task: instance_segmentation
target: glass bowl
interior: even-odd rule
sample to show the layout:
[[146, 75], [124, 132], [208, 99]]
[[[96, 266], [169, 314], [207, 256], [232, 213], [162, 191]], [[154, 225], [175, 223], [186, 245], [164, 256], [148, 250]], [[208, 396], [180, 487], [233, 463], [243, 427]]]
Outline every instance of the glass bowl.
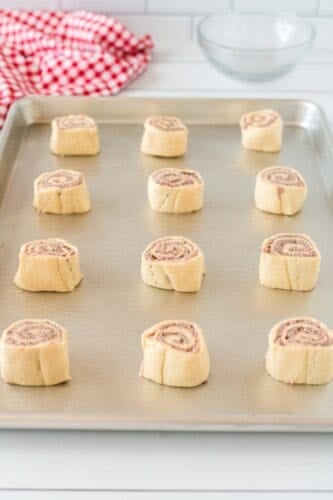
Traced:
[[290, 14], [257, 13], [245, 14], [216, 14], [206, 17], [197, 26], [199, 45], [208, 59], [218, 70], [235, 78], [243, 80], [262, 81], [275, 79], [289, 72], [295, 65], [299, 63], [314, 43], [316, 32], [313, 26], [309, 21]]

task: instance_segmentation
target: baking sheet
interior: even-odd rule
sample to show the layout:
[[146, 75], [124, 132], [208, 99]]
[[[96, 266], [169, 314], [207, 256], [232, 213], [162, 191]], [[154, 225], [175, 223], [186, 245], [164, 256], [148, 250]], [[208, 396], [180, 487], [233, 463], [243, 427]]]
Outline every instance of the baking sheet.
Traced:
[[[313, 103], [291, 100], [154, 99], [33, 97], [20, 101], [13, 106], [0, 139], [0, 244], [0, 329], [21, 318], [49, 318], [61, 323], [69, 332], [72, 382], [49, 388], [28, 388], [8, 385], [0, 380], [0, 428], [163, 430], [238, 430], [333, 431], [333, 384], [319, 387], [289, 386], [274, 380], [265, 373], [264, 362], [268, 332], [274, 323], [289, 316], [312, 315], [333, 327], [332, 288], [333, 279], [332, 182], [332, 145], [328, 125], [322, 112]], [[202, 325], [211, 356], [211, 374], [208, 383], [193, 390], [164, 387], [138, 377], [141, 356], [140, 333], [155, 322], [181, 317]], [[258, 259], [262, 240], [273, 233], [286, 232], [307, 232], [316, 242], [322, 254], [321, 279], [313, 293], [300, 293], [267, 289], [258, 284]], [[66, 238], [79, 247], [84, 278], [80, 286], [70, 294], [30, 293], [13, 286], [20, 245], [30, 239], [56, 237]], [[149, 287], [140, 280], [140, 253], [152, 239], [173, 234], [184, 235], [199, 244], [205, 255], [207, 271], [201, 291], [196, 294], [183, 294]], [[146, 186], [148, 177], [155, 169], [168, 166], [198, 169], [205, 180], [205, 205], [201, 212], [185, 215], [154, 214], [147, 203]], [[93, 208], [89, 214], [72, 216], [38, 215], [32, 208], [33, 181], [41, 172], [58, 168], [80, 169], [87, 177]], [[293, 217], [274, 216], [255, 210], [253, 199], [255, 176], [259, 170], [270, 165], [289, 165], [297, 168], [308, 181], [309, 193], [303, 212]], [[99, 122], [102, 152], [96, 157], [59, 158], [50, 154], [48, 147], [51, 118], [68, 113], [89, 113]], [[139, 152], [143, 120], [150, 114], [176, 114], [189, 125], [190, 136], [188, 152], [184, 158], [170, 160], [145, 156]], [[271, 106], [281, 113], [286, 123], [283, 148], [279, 154], [249, 152], [241, 148], [238, 121], [242, 112]]]

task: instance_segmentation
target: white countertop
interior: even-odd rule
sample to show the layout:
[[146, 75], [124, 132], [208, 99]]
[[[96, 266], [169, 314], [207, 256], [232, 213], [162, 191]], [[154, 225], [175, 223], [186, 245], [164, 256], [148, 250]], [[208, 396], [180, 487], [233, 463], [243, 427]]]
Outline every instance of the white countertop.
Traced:
[[[201, 500], [205, 499], [252, 500], [271, 499], [275, 500], [333, 498], [333, 434], [242, 434], [160, 433], [0, 431], [0, 499], [37, 499], [64, 500], [91, 499], [166, 499]], [[292, 73], [279, 80], [262, 84], [237, 82], [221, 75], [207, 64], [197, 49], [190, 45], [183, 47], [164, 47], [157, 52], [149, 69], [124, 94], [138, 96], [291, 97], [311, 99], [322, 106], [333, 124], [333, 51], [316, 51]]]

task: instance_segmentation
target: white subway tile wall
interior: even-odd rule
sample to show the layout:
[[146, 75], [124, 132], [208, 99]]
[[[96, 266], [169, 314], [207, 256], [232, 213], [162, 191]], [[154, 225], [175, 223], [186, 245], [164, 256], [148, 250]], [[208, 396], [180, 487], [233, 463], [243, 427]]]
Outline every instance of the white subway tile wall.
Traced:
[[250, 0], [234, 0], [234, 7], [236, 11], [286, 11], [299, 14], [308, 16], [312, 16], [316, 14], [318, 10], [319, 2], [318, 0]]
[[320, 0], [319, 11], [319, 15], [333, 15], [333, 1], [331, 0]]
[[147, 11], [150, 12], [183, 14], [181, 13], [192, 14], [201, 14], [215, 12], [223, 12], [230, 10], [231, 6], [231, 0], [159, 0], [147, 0]]
[[309, 16], [317, 28], [318, 35], [317, 40], [317, 48], [333, 49], [333, 0], [28, 0], [0, 0], [0, 8], [37, 9], [89, 10], [116, 16], [134, 32], [138, 35], [149, 33], [153, 36], [156, 47], [160, 46], [190, 43], [196, 40], [196, 25], [201, 16], [207, 13], [219, 11], [226, 12], [234, 10], [239, 11], [281, 10], [297, 13], [304, 16]]
[[[96, 12], [117, 13], [144, 13], [145, 9], [145, 0], [59, 0], [59, 5], [62, 9], [67, 10], [91, 10]], [[32, 6], [35, 0], [31, 0]], [[45, 4], [50, 0], [44, 0]]]
[[187, 43], [191, 41], [192, 33], [192, 20], [187, 16], [169, 16], [153, 15], [145, 16], [117, 15], [117, 18], [138, 36], [149, 33], [156, 44], [165, 44], [170, 43], [174, 44], [181, 43]]
[[28, 3], [27, 0], [0, 0], [0, 8], [7, 9], [23, 9], [28, 10], [26, 9], [45, 10], [51, 10], [59, 8], [59, 0], [30, 0]]

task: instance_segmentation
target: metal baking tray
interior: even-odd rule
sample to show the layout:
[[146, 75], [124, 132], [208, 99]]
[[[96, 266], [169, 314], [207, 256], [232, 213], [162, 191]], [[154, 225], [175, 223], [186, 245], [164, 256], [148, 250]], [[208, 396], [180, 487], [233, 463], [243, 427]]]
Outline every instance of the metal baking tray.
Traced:
[[[333, 277], [332, 253], [333, 243], [333, 161], [330, 131], [323, 112], [313, 103], [294, 100], [253, 100], [32, 97], [17, 102], [11, 109], [0, 139], [0, 329], [21, 318], [45, 317], [60, 322], [69, 331], [72, 382], [49, 388], [28, 388], [8, 385], [0, 380], [0, 428], [145, 430], [260, 431], [333, 431], [333, 383], [319, 387], [286, 385], [274, 380], [265, 372], [264, 363], [268, 332], [274, 323], [289, 316], [313, 315], [333, 327], [332, 289]], [[140, 333], [155, 322], [174, 318], [193, 320], [203, 327], [211, 357], [211, 375], [207, 383], [193, 390], [164, 387], [138, 377], [141, 356]], [[267, 289], [258, 284], [258, 261], [261, 242], [266, 236], [283, 231], [307, 232], [316, 242], [323, 255], [320, 282], [312, 293], [300, 293]], [[65, 238], [79, 247], [84, 278], [80, 286], [70, 294], [32, 293], [20, 290], [13, 285], [20, 245], [29, 239], [53, 237]], [[183, 294], [149, 287], [140, 280], [140, 253], [153, 238], [179, 233], [197, 242], [204, 251], [207, 271], [201, 291], [195, 294]], [[156, 214], [149, 208], [146, 191], [147, 177], [155, 169], [168, 166], [199, 169], [205, 181], [205, 206], [200, 212], [187, 215]], [[38, 215], [32, 207], [33, 181], [41, 172], [58, 168], [80, 169], [86, 176], [93, 200], [90, 214], [71, 216]], [[309, 183], [309, 195], [303, 211], [294, 217], [269, 215], [255, 209], [253, 199], [255, 174], [264, 167], [277, 164], [295, 166]], [[50, 120], [56, 116], [70, 113], [88, 113], [98, 121], [101, 138], [101, 154], [95, 157], [54, 157], [49, 151]], [[189, 148], [185, 157], [178, 159], [164, 159], [145, 156], [139, 153], [143, 119], [154, 114], [178, 115], [189, 127]], [[270, 106], [280, 112], [286, 124], [283, 148], [279, 154], [250, 152], [241, 148], [238, 120], [243, 112]]]

